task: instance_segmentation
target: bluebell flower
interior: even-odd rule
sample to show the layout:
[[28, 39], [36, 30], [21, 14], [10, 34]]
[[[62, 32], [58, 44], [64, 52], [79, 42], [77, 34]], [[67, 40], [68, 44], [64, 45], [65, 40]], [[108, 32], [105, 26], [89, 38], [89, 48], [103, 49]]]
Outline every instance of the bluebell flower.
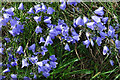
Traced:
[[12, 67], [13, 66], [16, 66], [17, 64], [16, 60], [15, 62], [11, 62]]
[[49, 59], [45, 60], [42, 61], [43, 65], [48, 63]]
[[45, 46], [41, 46], [42, 52], [40, 53], [44, 56], [46, 54], [44, 53], [48, 51], [46, 47]]
[[13, 10], [14, 12], [14, 8], [12, 6], [11, 8], [5, 9], [5, 12], [10, 15], [13, 16], [14, 15]]
[[[10, 14], [4, 13], [3, 16], [5, 18], [9, 18], [11, 15]], [[4, 20], [5, 20], [6, 19], [4, 19]]]
[[64, 2], [60, 5], [60, 9], [65, 10], [66, 6], [66, 2]]
[[36, 65], [39, 65], [37, 66], [41, 67], [43, 66], [43, 62], [41, 61], [42, 62], [37, 62]]
[[34, 52], [34, 55], [37, 55], [41, 53], [42, 52]]
[[33, 57], [29, 58], [29, 61], [33, 64], [37, 63], [38, 59], [38, 57], [36, 56], [31, 56]]
[[90, 42], [93, 47], [94, 45], [94, 43], [92, 39], [90, 39]]
[[0, 53], [3, 54], [4, 48], [0, 48]]
[[42, 74], [47, 78], [49, 76], [50, 76], [49, 72], [43, 72]]
[[79, 35], [77, 36], [73, 36], [73, 38], [75, 41], [79, 41], [80, 40]]
[[7, 76], [1, 76], [0, 74], [0, 80], [7, 78], [5, 77]]
[[56, 62], [55, 61], [58, 59], [54, 56], [56, 55], [51, 55], [50, 57], [50, 61]]
[[3, 19], [2, 19], [0, 23], [2, 23], [0, 25], [2, 29], [2, 26], [6, 26], [9, 20], [9, 18], [5, 18]]
[[37, 77], [34, 73], [34, 77], [32, 78], [37, 79]]
[[11, 28], [13, 28], [20, 22], [14, 19], [12, 19], [10, 20]]
[[76, 20], [75, 18], [73, 21], [73, 26], [76, 28], [77, 27]]
[[104, 17], [103, 19], [102, 17], [102, 23], [103, 21], [105, 25], [106, 24], [108, 20], [108, 17]]
[[14, 19], [16, 19], [18, 21], [21, 19], [17, 17], [14, 17]]
[[53, 28], [53, 24], [47, 24], [47, 26], [49, 29]]
[[24, 80], [32, 80], [28, 77], [24, 76]]
[[57, 31], [60, 31], [61, 33], [62, 29], [62, 25], [59, 25], [55, 27]]
[[92, 18], [94, 22], [98, 23], [102, 21], [101, 20], [100, 17], [96, 16], [92, 16], [91, 18]]
[[113, 60], [110, 60], [110, 63], [113, 67], [114, 63]]
[[5, 8], [3, 7], [0, 11], [1, 15], [3, 12], [4, 10], [5, 12]]
[[108, 36], [111, 36], [112, 39], [115, 35], [115, 30], [110, 24], [108, 32]]
[[26, 13], [31, 14], [33, 13], [34, 15], [34, 12], [32, 6], [28, 12]]
[[110, 49], [106, 46], [104, 46], [103, 49], [103, 55], [106, 55], [109, 50]]
[[27, 19], [31, 19], [28, 17], [24, 18]]
[[85, 25], [88, 21], [88, 19], [85, 15], [83, 18], [83, 22]]
[[83, 41], [83, 44], [87, 46], [86, 47], [87, 49], [90, 43], [90, 41], [88, 40]]
[[42, 72], [43, 70], [43, 74], [45, 72], [50, 72], [51, 68], [51, 66], [47, 63], [46, 62], [45, 66], [41, 67], [43, 68]]
[[28, 67], [29, 65], [28, 61], [27, 63], [27, 58], [23, 59], [22, 60], [22, 67], [20, 68], [26, 67], [24, 66]]
[[44, 45], [44, 46], [48, 46], [49, 43], [50, 45], [54, 43], [53, 42], [50, 36], [47, 36], [46, 41]]
[[56, 36], [61, 33], [55, 29], [57, 28], [54, 28], [50, 30], [49, 33], [50, 36], [53, 40], [55, 37]]
[[76, 25], [83, 25], [84, 23], [82, 18], [80, 17], [79, 16], [76, 20]]
[[34, 19], [37, 23], [41, 21], [41, 17], [43, 16], [37, 17], [39, 16], [35, 16]]
[[89, 22], [88, 24], [87, 22], [87, 27], [93, 30], [95, 29], [95, 22]]
[[42, 29], [43, 30], [41, 27], [37, 26], [35, 30], [36, 33], [39, 34], [37, 33], [42, 33]]
[[43, 66], [38, 66], [38, 73], [42, 72], [43, 70]]
[[70, 51], [69, 45], [67, 43], [64, 48], [65, 50]]
[[97, 24], [98, 27], [96, 28], [100, 31], [102, 31], [107, 29], [104, 25], [103, 26], [101, 22]]
[[0, 61], [0, 67], [4, 66], [3, 65], [2, 61], [1, 63]]
[[94, 11], [94, 13], [99, 15], [102, 16], [104, 15], [103, 7], [100, 7]]
[[17, 80], [17, 74], [11, 74], [11, 78], [14, 80]]
[[20, 3], [19, 7], [17, 8], [20, 10], [24, 10], [24, 6], [23, 3]]
[[63, 25], [64, 24], [64, 20], [58, 19], [58, 25]]
[[54, 14], [52, 13], [56, 11], [51, 7], [48, 7], [47, 12], [47, 14]]
[[88, 32], [86, 32], [86, 36], [88, 40], [90, 35], [92, 35]]
[[69, 27], [65, 24], [63, 24], [62, 27], [62, 35], [64, 36], [68, 36], [69, 34], [68, 35], [69, 29]]
[[101, 37], [101, 38], [105, 39], [107, 37], [105, 36], [109, 36], [104, 32], [100, 31], [100, 33], [99, 33]]
[[117, 49], [120, 49], [120, 41], [118, 40], [116, 40], [115, 43]]
[[51, 22], [51, 17], [46, 17], [48, 16], [44, 17], [44, 22], [50, 24]]
[[46, 52], [48, 51], [46, 47], [45, 46], [41, 46], [41, 49]]
[[3, 73], [11, 72], [10, 71], [8, 67], [7, 69], [3, 70]]
[[20, 54], [23, 53], [24, 55], [23, 48], [22, 46], [18, 46], [20, 47], [18, 48], [16, 53]]
[[43, 42], [45, 42], [44, 38], [42, 37], [41, 36], [39, 44]]
[[67, 4], [68, 4], [76, 6], [77, 5], [77, 1], [75, 0], [67, 0]]
[[18, 35], [24, 31], [21, 30], [25, 28], [23, 27], [24, 25], [17, 24], [17, 26], [11, 30], [9, 30], [9, 32], [13, 37], [17, 35]]
[[34, 54], [35, 50], [35, 44], [32, 44], [29, 48], [30, 51], [31, 49]]
[[35, 13], [39, 13], [41, 10], [42, 9], [39, 4], [38, 4], [34, 6], [35, 12]]
[[102, 40], [103, 39], [99, 37], [98, 36], [96, 40], [99, 47], [100, 45], [101, 47]]
[[55, 62], [52, 62], [51, 60], [50, 64], [51, 68], [56, 68], [56, 65], [59, 63]]
[[71, 28], [71, 30], [72, 36], [74, 40], [79, 41], [80, 40], [79, 35], [80, 34], [77, 34], [74, 28]]
[[43, 2], [42, 4], [42, 8], [41, 6], [42, 10], [41, 11], [45, 13], [47, 9], [46, 4], [45, 6]]
[[73, 36], [73, 38], [70, 36], [68, 36], [64, 39], [67, 40], [68, 44], [69, 42], [73, 42], [74, 38], [76, 40], [79, 40], [75, 37], [77, 36]]

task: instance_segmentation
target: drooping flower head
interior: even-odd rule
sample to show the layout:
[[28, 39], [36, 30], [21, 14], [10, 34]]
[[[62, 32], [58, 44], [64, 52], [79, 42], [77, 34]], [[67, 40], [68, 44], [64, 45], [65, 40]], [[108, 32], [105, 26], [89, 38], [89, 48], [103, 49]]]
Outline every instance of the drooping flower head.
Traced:
[[83, 25], [84, 23], [83, 24], [83, 19], [80, 17], [79, 16], [76, 20], [76, 25]]
[[19, 7], [17, 8], [20, 10], [24, 10], [24, 6], [23, 3], [20, 3]]
[[31, 49], [34, 54], [35, 50], [35, 44], [32, 44], [29, 48], [30, 51]]
[[23, 59], [22, 60], [22, 67], [20, 68], [26, 67], [24, 66], [28, 67], [29, 65], [28, 61], [27, 63], [27, 58]]
[[3, 73], [5, 73], [10, 72], [9, 68], [8, 68], [4, 70]]
[[43, 42], [45, 42], [44, 38], [42, 37], [41, 36], [39, 44]]
[[88, 24], [87, 22], [87, 27], [93, 30], [95, 29], [95, 22], [89, 22]]
[[31, 56], [33, 57], [29, 58], [29, 61], [33, 64], [37, 63], [38, 59], [38, 57], [36, 56]]
[[99, 37], [98, 36], [96, 40], [99, 47], [100, 45], [101, 47], [102, 40], [103, 39]]
[[55, 56], [56, 55], [51, 55], [50, 58], [51, 61], [55, 62], [57, 59]]
[[91, 18], [92, 18], [94, 22], [98, 23], [102, 21], [101, 20], [100, 17], [96, 16], [92, 16]]
[[56, 11], [51, 7], [48, 7], [47, 12], [47, 14], [54, 14], [52, 13]]
[[106, 46], [104, 46], [103, 49], [103, 55], [106, 55], [109, 50], [110, 49]]
[[102, 16], [104, 15], [103, 7], [100, 7], [94, 11], [94, 13], [99, 15]]
[[42, 28], [38, 26], [37, 26], [35, 30], [36, 33], [39, 34], [37, 33], [42, 33]]
[[18, 48], [16, 53], [20, 54], [23, 53], [24, 55], [23, 48], [22, 46], [18, 46], [20, 47]]
[[110, 63], [113, 67], [114, 63], [113, 60], [110, 60]]
[[117, 49], [120, 49], [120, 41], [118, 40], [116, 40], [115, 43]]
[[8, 15], [13, 16], [14, 14], [13, 10], [14, 12], [14, 8], [12, 6], [11, 8], [5, 9], [5, 13], [10, 14]]
[[60, 5], [60, 9], [65, 10], [66, 6], [66, 2], [64, 2]]
[[70, 51], [69, 45], [67, 44], [66, 44], [64, 49], [68, 51]]
[[41, 21], [41, 17], [43, 16], [37, 17], [39, 16], [35, 16], [34, 19], [37, 23]]
[[26, 13], [31, 14], [33, 13], [34, 14], [33, 8], [29, 8], [31, 9]]
[[17, 74], [11, 74], [11, 78], [14, 80], [17, 80]]
[[88, 40], [83, 41], [83, 44], [87, 46], [86, 47], [87, 49], [90, 43], [90, 41]]
[[49, 43], [50, 45], [54, 43], [53, 42], [50, 36], [47, 36], [46, 41], [44, 45], [45, 46], [47, 46]]
[[45, 6], [43, 2], [42, 4], [41, 11], [45, 13], [47, 10], [46, 4]]
[[102, 23], [103, 21], [105, 25], [106, 24], [108, 20], [108, 17], [104, 17], [103, 19], [102, 17]]
[[49, 17], [45, 16], [44, 18], [44, 22], [50, 24], [51, 24], [51, 17]]
[[39, 13], [41, 10], [42, 9], [39, 4], [38, 4], [34, 6], [35, 12], [35, 13]]

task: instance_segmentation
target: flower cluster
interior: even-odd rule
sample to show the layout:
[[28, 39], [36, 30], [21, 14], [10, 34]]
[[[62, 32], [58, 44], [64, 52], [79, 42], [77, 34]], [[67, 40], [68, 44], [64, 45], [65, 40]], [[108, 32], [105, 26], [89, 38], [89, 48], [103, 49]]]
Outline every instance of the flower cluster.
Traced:
[[[69, 44], [73, 44], [79, 42], [80, 40], [81, 34], [80, 36], [78, 32], [77, 34], [76, 28], [81, 27], [85, 28], [84, 29], [80, 31], [85, 32], [86, 38], [86, 40], [82, 42], [86, 47], [87, 49], [90, 45], [93, 46], [97, 43], [98, 47], [103, 46], [103, 52], [102, 50], [103, 55], [110, 55], [112, 52], [113, 51], [119, 52], [120, 50], [120, 42], [118, 38], [118, 34], [116, 32], [119, 28], [119, 24], [114, 28], [114, 27], [110, 25], [107, 27], [106, 25], [108, 21], [108, 19], [110, 18], [102, 16], [104, 15], [103, 7], [100, 7], [93, 12], [97, 15], [95, 15], [91, 16], [91, 19], [88, 19], [85, 15], [82, 19], [82, 17], [78, 17], [78, 18], [73, 20], [73, 24], [72, 26], [68, 26], [65, 22], [64, 20], [59, 19], [57, 23], [58, 24], [52, 24], [52, 17], [51, 15], [56, 12], [55, 11], [52, 7], [48, 7], [43, 3], [40, 4], [38, 4], [28, 10], [26, 14], [31, 15], [33, 16], [29, 16], [25, 18], [28, 20], [33, 19], [36, 25], [35, 28], [34, 32], [36, 35], [43, 34], [44, 32], [44, 27], [42, 26], [40, 26], [40, 22], [42, 22], [47, 25], [48, 33], [45, 33], [48, 35], [40, 35], [39, 43], [40, 47], [40, 49], [39, 51], [35, 49], [38, 47], [38, 46], [36, 42], [32, 43], [32, 44], [28, 42], [27, 46], [26, 47], [20, 44], [19, 45], [17, 48], [18, 49], [13, 49], [13, 47], [8, 48], [6, 45], [2, 46], [1, 44], [0, 48], [0, 52], [2, 55], [6, 55], [7, 52], [8, 59], [8, 63], [4, 64], [2, 63], [0, 64], [6, 68], [3, 72], [3, 74], [10, 72], [12, 67], [18, 66], [21, 65], [21, 69], [32, 66], [36, 68], [37, 66], [38, 73], [42, 73], [42, 75], [46, 77], [50, 76], [50, 71], [54, 69], [58, 63], [56, 62], [57, 58], [56, 59], [55, 55], [50, 55], [49, 59], [41, 60], [40, 62], [39, 57], [40, 54], [43, 58], [46, 54], [47, 53], [49, 53], [47, 47], [48, 45], [52, 45], [54, 42], [53, 40], [59, 37], [60, 41], [64, 44], [64, 49], [68, 51], [71, 51]], [[7, 26], [8, 31], [11, 36], [15, 39], [16, 39], [16, 37], [23, 33], [26, 28], [25, 27], [25, 22], [21, 22], [21, 18], [15, 17], [14, 14], [14, 8], [13, 7], [6, 9], [4, 8], [0, 11], [3, 15], [3, 17], [0, 17], [0, 29], [1, 31], [3, 27]], [[67, 3], [63, 0], [61, 0], [61, 2], [60, 9], [64, 11], [67, 5], [66, 4], [75, 6], [81, 1], [77, 0], [76, 2], [68, 0]], [[25, 9], [23, 3], [21, 3], [18, 8], [20, 11], [24, 11]], [[11, 39], [5, 36], [4, 41], [5, 39], [7, 45], [8, 44], [11, 42]], [[11, 78], [14, 79], [18, 78], [17, 77], [17, 74], [11, 74]], [[40, 13], [45, 13], [48, 15], [46, 16], [40, 15], [36, 15]], [[30, 74], [34, 74], [34, 79], [38, 78], [37, 77], [36, 72], [35, 74], [34, 72]], [[112, 60], [110, 60], [110, 64], [113, 66], [114, 65], [114, 61]], [[17, 55], [22, 56], [22, 59], [18, 59]], [[29, 79], [28, 77], [24, 76], [24, 80]], [[29, 54], [29, 52], [30, 51], [34, 54]], [[26, 48], [27, 48], [28, 52], [26, 52]], [[1, 76], [4, 78], [5, 78], [5, 76]], [[21, 62], [21, 64], [19, 63], [17, 62]], [[36, 14], [35, 15], [35, 16], [32, 15]], [[18, 41], [20, 40], [18, 39], [17, 39]], [[13, 50], [14, 52], [14, 53], [12, 52]], [[27, 53], [28, 55], [25, 54]], [[104, 44], [103, 42], [104, 40]], [[29, 47], [28, 45], [29, 43]]]

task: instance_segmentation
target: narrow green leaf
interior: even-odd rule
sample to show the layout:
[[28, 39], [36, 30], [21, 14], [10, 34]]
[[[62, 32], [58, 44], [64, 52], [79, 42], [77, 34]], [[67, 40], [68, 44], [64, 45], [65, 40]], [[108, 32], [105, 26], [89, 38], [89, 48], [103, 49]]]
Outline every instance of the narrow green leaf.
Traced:
[[64, 73], [64, 75], [75, 74], [81, 74], [79, 73], [84, 74], [90, 74], [94, 72], [92, 70], [82, 69], [83, 70], [79, 70], [67, 73]]

